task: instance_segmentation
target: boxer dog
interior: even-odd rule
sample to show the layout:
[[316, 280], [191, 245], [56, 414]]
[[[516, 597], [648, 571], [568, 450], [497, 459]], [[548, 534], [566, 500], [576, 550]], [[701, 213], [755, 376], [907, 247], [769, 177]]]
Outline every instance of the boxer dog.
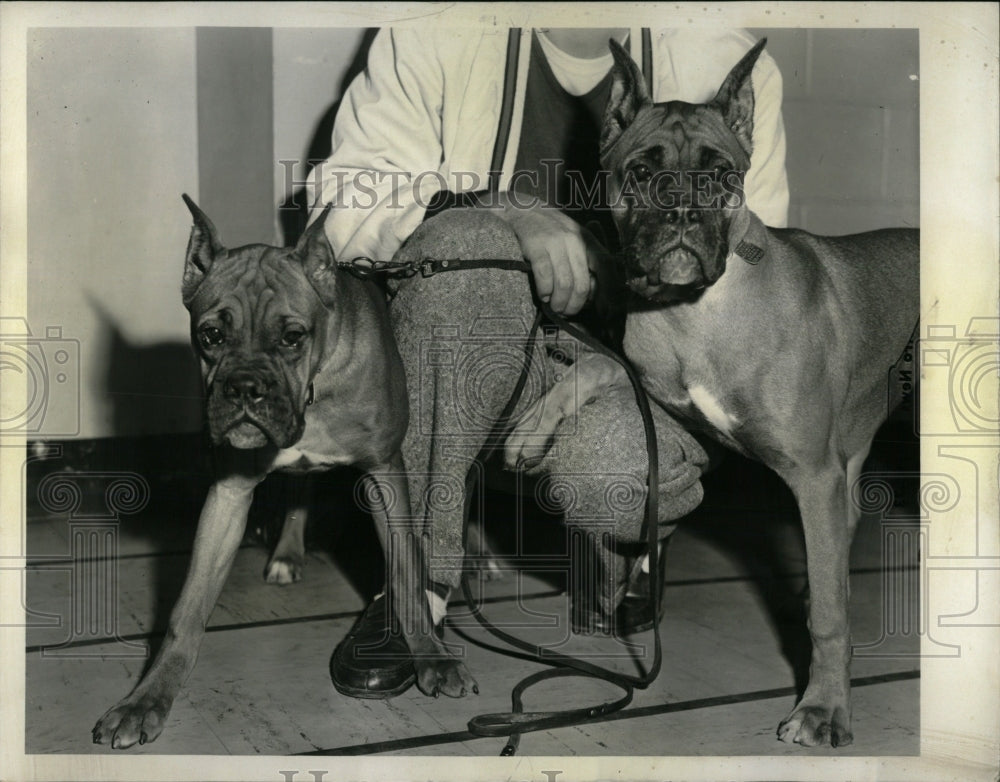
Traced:
[[[771, 467], [792, 488], [801, 514], [806, 543], [812, 654], [809, 682], [801, 699], [778, 727], [779, 738], [805, 745], [845, 745], [852, 742], [849, 669], [851, 645], [848, 623], [848, 552], [860, 510], [848, 499], [877, 430], [888, 414], [888, 370], [902, 352], [917, 323], [919, 304], [919, 231], [896, 228], [842, 237], [820, 237], [799, 230], [766, 228], [742, 201], [742, 175], [750, 166], [754, 105], [751, 71], [766, 42], [760, 40], [731, 71], [709, 103], [652, 102], [637, 67], [623, 48], [610, 42], [616, 63], [601, 138], [602, 165], [610, 172], [610, 198], [623, 249], [622, 259], [632, 297], [623, 349], [639, 371], [650, 397], [684, 422], [703, 429], [724, 444]], [[622, 369], [599, 354], [590, 354], [524, 416], [535, 424], [509, 437], [505, 458], [509, 465], [535, 460], [546, 447], [539, 433], [552, 433], [577, 404], [626, 379]]]
[[133, 691], [105, 714], [93, 728], [93, 741], [121, 749], [153, 741], [161, 732], [171, 705], [194, 666], [204, 629], [225, 582], [243, 535], [254, 488], [273, 470], [308, 472], [355, 464], [364, 471], [368, 499], [388, 563], [387, 586], [397, 620], [414, 659], [418, 687], [427, 695], [459, 696], [478, 687], [462, 663], [450, 655], [434, 633], [425, 593], [427, 578], [418, 535], [411, 527], [409, 497], [400, 448], [408, 423], [408, 403], [403, 366], [391, 334], [384, 296], [375, 284], [339, 269], [323, 228], [329, 206], [292, 249], [256, 244], [229, 250], [223, 247], [212, 223], [187, 196], [183, 196], [194, 218], [183, 274], [182, 297], [191, 317], [192, 342], [199, 359], [207, 395], [207, 415], [216, 472], [199, 520], [189, 571], [157, 658]]

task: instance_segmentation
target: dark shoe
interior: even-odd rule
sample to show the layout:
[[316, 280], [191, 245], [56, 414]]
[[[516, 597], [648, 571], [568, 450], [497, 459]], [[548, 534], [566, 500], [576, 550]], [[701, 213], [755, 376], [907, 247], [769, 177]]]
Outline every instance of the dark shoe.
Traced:
[[[613, 616], [608, 616], [587, 601], [574, 601], [572, 616], [573, 631], [579, 633], [601, 633], [623, 637], [648, 630], [653, 627], [653, 614], [651, 601], [651, 584], [649, 574], [641, 571], [642, 556], [639, 556], [630, 563], [630, 570], [627, 592], [617, 607]], [[658, 565], [659, 575], [658, 593], [659, 615], [662, 620], [664, 609], [663, 599], [666, 553], [670, 537], [660, 540]]]
[[410, 651], [404, 638], [397, 632], [391, 632], [388, 614], [388, 602], [384, 594], [374, 599], [333, 653], [330, 664], [330, 672], [333, 684], [338, 692], [351, 697], [371, 699], [386, 699], [402, 694], [414, 684], [416, 675]]
[[[616, 611], [616, 623], [621, 635], [627, 635], [652, 629], [654, 623], [651, 596], [653, 586], [648, 573], [642, 572], [641, 564], [637, 563], [629, 583], [628, 591]], [[666, 552], [670, 538], [666, 538], [659, 543], [657, 598], [658, 598], [658, 619], [662, 620], [664, 609], [663, 595], [665, 579]]]

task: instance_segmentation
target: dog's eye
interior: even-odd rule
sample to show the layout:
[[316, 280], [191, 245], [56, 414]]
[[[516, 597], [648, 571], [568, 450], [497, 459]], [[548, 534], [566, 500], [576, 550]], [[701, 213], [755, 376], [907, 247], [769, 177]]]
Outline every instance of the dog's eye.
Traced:
[[700, 168], [704, 171], [711, 171], [716, 179], [727, 173], [733, 169], [732, 165], [727, 156], [712, 148], [706, 147], [701, 151], [700, 162]]
[[647, 165], [641, 162], [632, 164], [628, 169], [637, 182], [645, 182], [651, 179], [652, 173]]
[[219, 328], [211, 326], [207, 326], [200, 329], [198, 336], [203, 347], [208, 348], [220, 345], [225, 341], [225, 337], [223, 333]]
[[295, 328], [286, 330], [282, 336], [282, 344], [287, 347], [299, 347], [305, 336], [305, 332], [303, 330]]
[[705, 150], [702, 156], [702, 170], [706, 170], [711, 171], [716, 179], [732, 170], [732, 165], [728, 159], [710, 150]]

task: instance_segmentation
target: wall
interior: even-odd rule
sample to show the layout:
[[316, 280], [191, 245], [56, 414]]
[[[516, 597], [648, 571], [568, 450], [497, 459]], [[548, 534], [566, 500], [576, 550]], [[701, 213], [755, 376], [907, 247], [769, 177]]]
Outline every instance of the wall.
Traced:
[[292, 243], [303, 226], [305, 200], [300, 187], [309, 169], [308, 160], [322, 160], [329, 156], [333, 122], [341, 96], [353, 77], [362, 70], [368, 41], [373, 30], [335, 28], [288, 28], [274, 30], [273, 43], [275, 112], [273, 119], [274, 153], [273, 187], [275, 204], [279, 206], [277, 232], [285, 243]]
[[199, 196], [199, 205], [214, 223], [224, 244], [236, 246], [252, 243], [274, 244], [273, 205], [269, 194], [274, 143], [272, 118], [274, 114], [272, 32], [269, 28], [203, 27], [196, 30], [197, 63], [196, 90], [198, 109], [197, 147]]
[[767, 49], [775, 59], [784, 78], [784, 113], [787, 141], [787, 167], [791, 197], [789, 225], [819, 233], [844, 234], [882, 227], [919, 225], [919, 49], [916, 29], [842, 30], [754, 29], [755, 36], [768, 38]]
[[42, 433], [88, 437], [198, 427], [198, 387], [190, 383], [190, 351], [182, 350], [187, 316], [178, 296], [185, 243], [191, 224], [179, 194], [198, 194], [195, 33], [193, 29], [33, 29], [28, 32], [28, 320], [34, 336], [44, 335], [47, 327], [60, 327], [73, 355], [69, 374], [79, 373], [79, 388], [52, 384]]

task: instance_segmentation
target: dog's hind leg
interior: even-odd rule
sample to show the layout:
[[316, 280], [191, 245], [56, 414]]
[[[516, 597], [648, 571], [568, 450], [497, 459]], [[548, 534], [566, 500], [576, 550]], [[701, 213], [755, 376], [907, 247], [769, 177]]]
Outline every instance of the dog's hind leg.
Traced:
[[310, 503], [314, 493], [314, 483], [309, 475], [291, 483], [290, 495], [280, 538], [264, 572], [265, 581], [270, 584], [287, 585], [301, 580], [305, 556], [304, 534]]
[[846, 481], [848, 516], [848, 541], [853, 540], [854, 534], [861, 515], [861, 506], [858, 493], [861, 489], [858, 485], [864, 463], [867, 458], [872, 444], [870, 440], [867, 444], [848, 460], [847, 465]]
[[781, 740], [813, 747], [829, 742], [835, 748], [852, 742], [849, 667], [851, 651], [848, 621], [848, 590], [849, 514], [847, 496], [846, 468], [832, 461], [817, 469], [794, 469], [785, 478], [797, 497], [805, 535], [809, 592], [808, 621], [812, 647], [809, 683], [802, 698], [793, 711], [779, 726], [778, 735]]

